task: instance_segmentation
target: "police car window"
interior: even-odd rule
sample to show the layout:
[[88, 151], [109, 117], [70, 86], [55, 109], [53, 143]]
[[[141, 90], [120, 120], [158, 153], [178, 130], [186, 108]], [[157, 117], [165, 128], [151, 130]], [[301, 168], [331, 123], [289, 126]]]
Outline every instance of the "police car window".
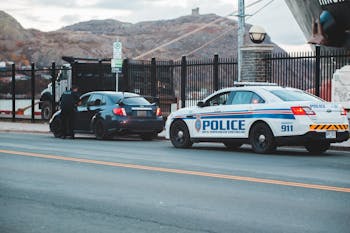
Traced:
[[232, 99], [231, 104], [251, 104], [252, 102], [252, 97], [257, 94], [250, 91], [236, 91]]
[[302, 91], [296, 90], [287, 90], [283, 89], [285, 90], [271, 90], [270, 92], [284, 101], [322, 101], [322, 100], [314, 96]]
[[258, 95], [255, 93], [253, 93], [251, 100], [251, 104], [256, 104], [265, 103], [264, 99], [263, 99]]
[[213, 106], [222, 105], [226, 105], [228, 97], [230, 92], [224, 92], [226, 93], [221, 93], [213, 97], [206, 101], [206, 106]]

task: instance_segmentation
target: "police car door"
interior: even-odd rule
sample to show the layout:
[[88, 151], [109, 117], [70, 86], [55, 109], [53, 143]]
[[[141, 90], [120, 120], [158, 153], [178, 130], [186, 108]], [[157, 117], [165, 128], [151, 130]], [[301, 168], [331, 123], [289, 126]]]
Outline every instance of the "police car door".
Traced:
[[254, 109], [258, 108], [259, 104], [265, 103], [264, 99], [256, 93], [252, 91], [246, 90], [236, 90], [231, 93], [228, 100], [226, 105], [222, 112], [223, 117], [223, 121], [221, 124], [225, 126], [223, 128], [227, 130], [226, 136], [232, 138], [247, 138], [249, 133], [249, 127], [252, 122], [256, 120], [255, 116]]
[[205, 102], [203, 107], [198, 107], [193, 115], [193, 119], [189, 126], [190, 130], [192, 134], [191, 136], [195, 138], [210, 138], [220, 136], [222, 135], [217, 132], [221, 129], [219, 123], [221, 119], [222, 112], [226, 104], [228, 98], [230, 94], [229, 90], [228, 92], [222, 92], [212, 97]]

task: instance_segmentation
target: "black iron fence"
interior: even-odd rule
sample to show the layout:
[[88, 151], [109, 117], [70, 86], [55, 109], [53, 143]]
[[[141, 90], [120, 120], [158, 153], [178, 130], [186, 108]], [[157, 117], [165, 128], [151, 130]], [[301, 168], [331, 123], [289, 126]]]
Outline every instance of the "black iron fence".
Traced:
[[[142, 95], [158, 97], [160, 105], [165, 115], [169, 114], [172, 106], [176, 108], [195, 105], [200, 100], [218, 89], [231, 86], [237, 81], [238, 75], [237, 61], [233, 58], [221, 58], [217, 54], [211, 58], [203, 59], [188, 59], [183, 56], [181, 60], [173, 61], [159, 61], [154, 58], [150, 60], [136, 60], [124, 59], [123, 68], [119, 78], [119, 90], [134, 92]], [[265, 64], [269, 66], [268, 73], [268, 82], [274, 82], [280, 85], [299, 88], [315, 94], [329, 101], [331, 100], [331, 79], [336, 70], [350, 63], [350, 54], [346, 51], [322, 51], [318, 48], [315, 52], [287, 54], [273, 54], [265, 59]], [[9, 69], [0, 71], [0, 117], [13, 118], [27, 118], [33, 120], [40, 118], [40, 111], [37, 107], [40, 99], [40, 93], [50, 82], [55, 87], [58, 72], [64, 68], [56, 67], [54, 62], [50, 68], [38, 69], [32, 64], [31, 68], [25, 69], [16, 69], [15, 64]], [[97, 91], [101, 89], [100, 80], [107, 79], [109, 88], [113, 88], [115, 84], [114, 74], [112, 74], [110, 66], [107, 61], [96, 70], [91, 70], [92, 65], [88, 64], [88, 72], [84, 72], [85, 67], [79, 63], [79, 69], [72, 68], [73, 77], [81, 75], [89, 80], [89, 85], [95, 86]], [[52, 101], [52, 109], [56, 109], [56, 102]], [[54, 97], [57, 89], [52, 88], [52, 93]]]
[[183, 107], [193, 105], [206, 96], [215, 91], [224, 87], [232, 86], [234, 81], [237, 80], [237, 62], [232, 58], [220, 58], [216, 55], [210, 59], [203, 59], [189, 60], [185, 57], [178, 61], [159, 61], [154, 58], [150, 61], [130, 60], [125, 60], [123, 66], [123, 73], [124, 79], [123, 90], [137, 93], [143, 95], [159, 96], [159, 101], [164, 113], [170, 113], [171, 104], [175, 104], [179, 107]]
[[[34, 62], [30, 67], [22, 68], [16, 68], [15, 64], [14, 64], [6, 69], [0, 70], [0, 118], [8, 118], [13, 120], [18, 119], [30, 119], [33, 123], [35, 119], [41, 119], [41, 113], [38, 106], [40, 102], [41, 91], [48, 87], [50, 83], [55, 84], [57, 74], [61, 68], [57, 69], [54, 62], [50, 68], [36, 68]], [[53, 88], [53, 92], [55, 92], [55, 88]]]
[[267, 81], [276, 83], [280, 85], [302, 89], [314, 94], [328, 101], [331, 101], [331, 82], [334, 72], [344, 66], [350, 64], [350, 52], [344, 50], [322, 51], [320, 47], [317, 45], [315, 52], [305, 52], [286, 54], [285, 53], [273, 54], [269, 57], [266, 58], [266, 64], [269, 64], [271, 68], [270, 72], [271, 76]]

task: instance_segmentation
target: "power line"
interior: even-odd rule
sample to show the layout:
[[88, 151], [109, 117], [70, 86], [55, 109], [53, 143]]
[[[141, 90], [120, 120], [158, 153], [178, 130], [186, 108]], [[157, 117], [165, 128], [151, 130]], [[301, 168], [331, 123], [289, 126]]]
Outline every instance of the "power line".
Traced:
[[[187, 56], [191, 55], [200, 50], [203, 48], [207, 47], [210, 44], [220, 39], [226, 35], [228, 33], [232, 31], [233, 30], [229, 29], [220, 34], [220, 35], [209, 41], [197, 48], [186, 54], [185, 56]], [[252, 17], [254, 16], [269, 5], [275, 0], [271, 0], [266, 4], [256, 11], [251, 15], [248, 16], [247, 19]], [[263, 0], [252, 3], [255, 5], [259, 2], [263, 1]], [[179, 59], [182, 57], [178, 58]], [[252, 6], [251, 4], [250, 6]]]
[[[230, 16], [234, 15], [238, 12], [236, 11], [235, 11], [223, 17], [221, 17], [215, 20], [189, 32], [161, 45], [135, 57], [134, 59], [139, 59], [151, 53], [167, 46], [182, 39], [191, 35], [207, 27], [223, 20], [227, 17]], [[264, 0], [258, 0], [248, 5], [245, 7], [248, 8]]]
[[254, 16], [265, 8], [271, 4], [274, 0], [271, 0], [263, 6], [252, 14], [247, 17], [247, 19], [248, 19]]

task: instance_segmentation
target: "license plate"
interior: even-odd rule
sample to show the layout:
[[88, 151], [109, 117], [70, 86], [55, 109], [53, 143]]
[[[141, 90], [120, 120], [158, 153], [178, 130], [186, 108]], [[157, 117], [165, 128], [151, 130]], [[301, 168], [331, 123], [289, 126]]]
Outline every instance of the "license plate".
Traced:
[[135, 114], [139, 117], [146, 117], [147, 115], [147, 111], [137, 111], [137, 114]]
[[328, 139], [332, 139], [336, 138], [336, 131], [326, 131], [325, 137]]

